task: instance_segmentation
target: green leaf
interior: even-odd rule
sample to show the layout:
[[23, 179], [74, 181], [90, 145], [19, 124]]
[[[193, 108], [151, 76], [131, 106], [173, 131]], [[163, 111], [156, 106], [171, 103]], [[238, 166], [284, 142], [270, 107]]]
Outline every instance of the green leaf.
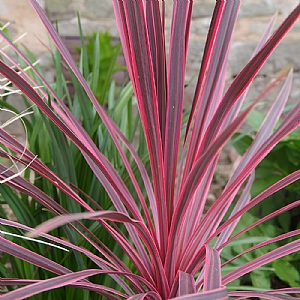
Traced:
[[253, 140], [251, 137], [245, 134], [241, 133], [235, 133], [232, 138], [231, 140], [233, 144], [234, 147], [239, 154], [242, 155], [244, 154], [251, 144]]
[[271, 287], [271, 282], [269, 273], [264, 271], [254, 271], [256, 272], [251, 272], [250, 275], [251, 280], [254, 287], [259, 288], [270, 289]]
[[289, 213], [290, 212], [285, 212], [287, 213], [280, 214], [278, 217], [278, 221], [280, 225], [286, 233], [287, 232], [290, 230], [291, 221], [291, 217]]
[[257, 132], [265, 117], [266, 116], [262, 113], [256, 110], [252, 110], [249, 115], [247, 120], [247, 124], [253, 129], [253, 131]]
[[283, 260], [278, 260], [272, 263], [275, 270], [275, 274], [279, 277], [278, 278], [287, 283], [291, 287], [300, 287], [300, 276], [299, 272], [292, 264], [287, 261]]

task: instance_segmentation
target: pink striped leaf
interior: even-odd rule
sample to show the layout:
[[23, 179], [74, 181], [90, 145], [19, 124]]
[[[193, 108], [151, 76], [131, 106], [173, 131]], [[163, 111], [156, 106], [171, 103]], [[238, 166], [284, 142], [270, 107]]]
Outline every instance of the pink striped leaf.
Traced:
[[[130, 270], [115, 257], [111, 256], [105, 253], [102, 254], [109, 260], [107, 261], [103, 260], [102, 258], [94, 254], [82, 247], [79, 247], [65, 240], [60, 239], [44, 233], [40, 235], [46, 238], [49, 240], [79, 252], [83, 253], [96, 264], [99, 268], [107, 270], [117, 270], [125, 272], [129, 274]], [[12, 221], [6, 220], [0, 218], [0, 224], [6, 226], [17, 228], [27, 231], [32, 231], [33, 229], [27, 226]], [[129, 295], [133, 293], [129, 287], [124, 281], [124, 280], [117, 275], [111, 273], [111, 276], [127, 293]], [[132, 282], [131, 278], [127, 278], [135, 286], [137, 290], [143, 290], [139, 285], [138, 280]], [[154, 288], [147, 282], [142, 282], [149, 288]], [[94, 249], [99, 249], [96, 245]]]
[[[70, 128], [74, 128], [73, 130], [74, 132], [79, 131], [84, 136], [86, 140], [90, 141], [90, 138], [87, 134], [82, 128], [80, 124], [76, 118], [72, 115], [64, 103], [56, 94], [51, 87], [39, 73], [36, 69], [18, 48], [0, 31], [1, 36], [12, 49], [17, 52], [20, 57], [27, 63], [37, 76], [58, 102], [68, 117], [67, 119], [64, 114], [54, 101], [51, 100], [51, 105], [60, 116], [66, 123]], [[155, 223], [157, 228], [159, 228], [157, 217], [157, 209], [155, 200], [150, 180], [145, 168], [133, 147], [127, 140], [123, 134], [117, 126], [115, 126], [112, 120], [110, 120], [111, 124], [114, 128], [115, 132], [118, 136], [120, 140], [124, 143], [132, 155], [140, 171], [140, 173], [143, 179], [147, 194], [149, 199], [153, 214]], [[136, 180], [122, 147], [117, 142], [115, 139], [116, 146], [118, 150], [131, 179], [136, 190], [143, 208], [150, 230], [154, 231], [150, 218], [149, 212], [146, 208], [146, 205]], [[4, 52], [0, 50], [5, 58], [6, 57], [31, 83], [32, 81], [33, 87], [38, 85]], [[45, 92], [41, 94], [43, 94], [46, 99], [47, 95]], [[110, 119], [108, 115], [106, 119]], [[44, 92], [41, 89], [40, 92]]]
[[[82, 219], [105, 219], [110, 220], [116, 222], [128, 223], [135, 226], [139, 231], [144, 242], [148, 250], [153, 261], [158, 268], [154, 269], [155, 273], [155, 279], [158, 285], [164, 286], [167, 294], [169, 288], [166, 282], [165, 274], [163, 270], [163, 266], [159, 255], [158, 250], [155, 246], [149, 233], [146, 227], [142, 223], [137, 221], [130, 218], [126, 215], [118, 212], [112, 211], [101, 211], [99, 212], [93, 212], [79, 213], [59, 216], [49, 220], [40, 225], [33, 231], [28, 233], [28, 236], [35, 237], [39, 235], [40, 233], [47, 232], [62, 225]], [[115, 238], [120, 243], [125, 243], [123, 249], [129, 247], [128, 241], [124, 238], [119, 235]], [[133, 262], [139, 258], [136, 255], [133, 259]], [[140, 268], [144, 269], [146, 267], [144, 265], [140, 265]], [[116, 235], [117, 233], [113, 233]]]
[[128, 298], [128, 300], [142, 300], [146, 299], [161, 300], [161, 299], [160, 295], [151, 291], [152, 292], [150, 292], [139, 294], [134, 295]]
[[217, 289], [222, 288], [221, 270], [221, 266], [220, 257], [218, 251], [209, 247], [210, 246], [205, 246], [206, 252], [205, 266], [204, 277], [204, 282], [203, 291], [209, 291]]
[[196, 293], [196, 289], [195, 284], [194, 277], [190, 274], [180, 271], [179, 272], [179, 282], [178, 293], [178, 297]]
[[157, 203], [158, 215], [161, 224], [159, 227], [159, 239], [161, 255], [163, 257], [166, 250], [166, 240], [165, 238], [168, 234], [166, 201], [165, 190], [162, 179], [164, 178], [163, 171], [162, 138], [160, 129], [159, 120], [158, 103], [155, 84], [155, 79], [149, 43], [149, 36], [146, 21], [144, 2], [140, 0], [134, 1], [127, 0], [125, 1], [114, 1], [115, 12], [121, 12], [116, 14], [116, 18], [119, 26], [119, 30], [126, 40], [123, 44], [123, 50], [126, 46], [124, 53], [128, 55], [127, 61], [130, 65], [131, 72], [130, 74], [138, 104], [142, 123], [144, 130], [148, 148], [154, 188]]
[[[123, 160], [126, 160], [126, 156], [124, 152], [115, 135], [117, 133], [119, 138], [127, 145], [129, 144], [127, 140], [124, 140], [125, 137], [121, 134], [121, 131], [117, 127], [107, 115], [105, 111], [99, 104], [95, 97], [91, 91], [88, 85], [79, 71], [69, 52], [65, 46], [52, 25], [41, 8], [39, 6], [34, 0], [30, 0], [34, 8], [38, 14], [44, 24], [52, 39], [58, 48], [61, 54], [80, 82], [87, 93], [94, 106], [106, 127], [116, 145], [121, 156]], [[139, 158], [131, 146], [130, 152], [132, 152], [135, 160]], [[126, 198], [131, 199], [133, 206], [134, 202], [132, 199], [130, 194], [126, 193], [121, 196], [124, 200], [123, 195], [128, 194]], [[149, 191], [150, 187], [146, 177], [145, 185], [147, 186], [146, 190]], [[118, 186], [122, 186], [122, 183], [119, 179], [114, 182], [118, 182]], [[91, 141], [84, 145], [94, 145]], [[135, 180], [132, 180], [136, 187], [138, 186]], [[130, 169], [127, 167], [128, 173], [132, 174]], [[142, 172], [143, 179], [145, 177], [145, 172]], [[138, 163], [139, 168], [141, 168], [142, 163]], [[140, 197], [141, 202], [143, 205], [143, 199], [144, 198]], [[149, 211], [145, 210], [146, 217]], [[153, 205], [151, 206], [154, 208], [157, 206]], [[129, 165], [125, 163], [125, 167]], [[135, 176], [131, 175], [131, 179]], [[149, 198], [153, 200], [153, 197]], [[112, 174], [114, 173], [112, 170]], [[142, 249], [141, 247], [138, 248]], [[150, 218], [147, 219], [150, 220]]]
[[[195, 92], [193, 101], [191, 111], [187, 125], [186, 129], [185, 138], [186, 138], [188, 133], [190, 129], [197, 105], [198, 100], [203, 82], [205, 77], [205, 73], [209, 70], [209, 64], [211, 60], [210, 57], [213, 52], [212, 50], [214, 47], [214, 41], [218, 33], [218, 28], [224, 12], [224, 8], [226, 4], [224, 1], [217, 1], [214, 10], [212, 17], [208, 34], [205, 46], [201, 65]], [[202, 102], [200, 105], [199, 111], [204, 108], [205, 103]]]
[[[251, 161], [248, 162], [241, 173], [223, 193], [216, 202], [212, 205], [211, 210], [222, 212], [226, 205], [227, 201], [230, 201], [232, 192], [239, 187], [241, 183], [245, 180], [250, 173], [263, 158], [266, 154], [270, 152], [273, 147], [285, 136], [293, 130], [299, 126], [299, 124], [296, 120], [300, 115], [300, 103], [298, 103], [286, 118], [284, 126], [280, 126], [276, 131], [262, 146], [254, 155]], [[190, 242], [194, 245], [189, 247], [195, 247], [199, 248], [203, 242], [207, 242], [207, 238], [211, 239], [215, 235], [209, 228], [212, 224], [212, 219], [213, 214], [206, 214], [203, 219], [200, 223], [198, 227], [202, 229], [202, 234], [197, 236]], [[297, 171], [285, 178], [285, 181], [279, 181], [277, 185], [273, 186], [279, 189], [282, 188], [292, 181], [297, 180], [299, 175]], [[269, 194], [271, 189], [268, 189], [259, 196], [266, 195], [267, 190]], [[189, 251], [186, 253], [194, 253], [196, 250], [190, 250], [194, 248], [189, 248]], [[254, 205], [255, 202], [251, 201], [248, 205]], [[210, 237], [206, 234], [208, 232], [212, 233]], [[265, 198], [260, 198], [260, 201], [264, 199]], [[275, 192], [274, 189], [271, 194]], [[218, 230], [219, 234], [221, 232]]]
[[290, 14], [270, 38], [265, 45], [249, 62], [244, 68], [235, 78], [229, 87], [224, 96], [211, 122], [203, 145], [203, 149], [206, 149], [207, 145], [214, 139], [220, 128], [231, 108], [240, 96], [244, 92], [267, 59], [288, 31], [297, 20], [299, 16], [300, 12], [300, 3]]
[[[189, 1], [173, 1], [173, 13], [171, 31], [169, 56], [168, 71], [168, 98], [166, 112], [167, 113], [166, 124], [165, 149], [164, 155], [165, 185], [167, 206], [168, 228], [170, 227], [174, 206], [174, 193], [178, 156], [180, 137], [180, 132], [182, 120], [182, 115], [184, 92], [184, 88], [186, 52], [185, 36], [186, 32], [188, 9]], [[183, 62], [178, 66], [178, 61]]]
[[[72, 272], [72, 273], [59, 276], [32, 284], [15, 290], [7, 294], [1, 296], [1, 299], [6, 300], [24, 299], [26, 298], [40, 293], [46, 291], [69, 285], [76, 282], [86, 278], [92, 276], [103, 273], [103, 271], [90, 269], [91, 270], [84, 270], [76, 272]], [[105, 286], [104, 290], [108, 289]]]
[[[80, 205], [88, 212], [71, 215], [62, 207], [32, 184], [0, 165], [0, 179], [7, 179], [13, 176], [7, 185], [34, 198], [56, 215], [65, 214], [41, 225], [36, 229], [45, 231], [67, 223], [100, 253], [100, 258], [84, 250], [83, 254], [89, 257], [100, 269], [82, 271], [75, 273], [37, 254], [23, 248], [1, 237], [1, 250], [60, 276], [44, 281], [30, 281], [7, 279], [6, 283], [25, 284], [23, 288], [7, 293], [6, 299], [27, 297], [49, 289], [67, 285], [92, 291], [111, 299], [123, 298], [138, 299], [150, 298], [163, 299], [228, 299], [228, 294], [223, 285], [273, 260], [300, 250], [300, 240], [293, 241], [250, 262], [221, 278], [219, 253], [224, 246], [243, 232], [230, 239], [230, 235], [241, 215], [273, 193], [300, 178], [300, 171], [295, 172], [272, 186], [249, 202], [249, 194], [252, 178], [229, 219], [221, 225], [225, 213], [243, 184], [258, 164], [275, 146], [284, 137], [299, 126], [300, 103], [287, 115], [277, 130], [271, 134], [289, 93], [292, 76], [290, 72], [279, 96], [261, 128], [254, 143], [246, 154], [220, 197], [212, 206], [206, 215], [202, 217], [205, 200], [221, 149], [242, 123], [253, 106], [281, 80], [276, 79], [249, 108], [237, 116], [250, 84], [266, 60], [300, 15], [300, 3], [266, 42], [271, 29], [270, 25], [250, 61], [237, 76], [224, 94], [227, 59], [234, 27], [241, 0], [217, 1], [211, 23], [187, 128], [181, 161], [178, 168], [186, 60], [192, 15], [193, 1], [174, 0], [169, 53], [166, 55], [165, 32], [165, 3], [154, 0], [112, 0], [122, 43], [124, 55], [138, 104], [150, 159], [151, 177], [133, 147], [99, 104], [62, 41], [36, 0], [30, 0], [57, 48], [87, 94], [116, 146], [135, 191], [131, 193], [119, 175], [100, 151], [62, 101], [28, 61], [24, 59], [43, 83], [51, 96], [48, 104], [43, 100], [49, 98], [45, 89], [35, 90], [36, 83], [7, 55], [6, 59], [12, 67], [0, 60], [0, 72], [27, 96], [80, 150], [95, 175], [105, 188], [116, 210], [93, 212], [94, 205], [88, 206], [72, 188], [61, 180], [19, 143], [0, 128], [0, 142], [17, 154], [11, 158], [25, 165], [31, 162], [31, 168]], [[117, 241], [135, 268], [136, 275], [105, 245], [78, 221], [83, 218], [95, 220]], [[88, 282], [85, 277], [103, 273], [108, 274], [119, 284], [126, 294]], [[293, 289], [275, 291], [229, 294], [234, 297], [265, 297], [269, 299], [286, 299]], [[276, 237], [252, 247], [236, 257], [269, 244], [299, 234], [297, 230]], [[287, 210], [297, 206], [300, 202], [296, 201], [250, 225], [249, 229]], [[76, 252], [81, 248], [39, 231], [44, 238], [68, 246]], [[136, 162], [145, 188], [140, 187], [131, 166], [131, 158]], [[118, 228], [114, 222], [123, 222], [129, 234], [129, 239]], [[206, 245], [220, 234], [215, 250]], [[26, 229], [25, 225], [18, 225], [0, 220], [7, 226]], [[7, 158], [9, 154], [1, 150], [0, 155]], [[13, 50], [17, 48], [6, 39]], [[16, 50], [20, 57], [25, 57]]]
[[184, 296], [172, 298], [174, 300], [228, 300], [228, 294], [225, 288], [221, 288], [217, 289], [204, 292], [199, 293], [195, 293], [193, 294]]
[[[291, 299], [289, 300], [298, 299], [292, 296], [284, 296], [284, 294], [292, 293], [296, 294], [300, 294], [300, 289], [295, 288], [293, 289], [278, 289], [278, 291], [268, 291], [264, 292], [250, 291], [240, 291], [228, 292], [229, 296], [234, 297], [238, 297], [233, 299], [248, 299], [254, 297], [272, 300], [286, 300]], [[283, 295], [281, 297], [280, 293], [281, 294]]]
[[[206, 51], [203, 58], [208, 59], [203, 62], [205, 69], [201, 67], [198, 84], [203, 89], [195, 92], [195, 98], [199, 92], [199, 97], [197, 105], [197, 109], [195, 117], [195, 121], [192, 132], [191, 141], [189, 147], [189, 152], [187, 156], [186, 171], [188, 173], [196, 159], [197, 152], [200, 151], [199, 147], [203, 138], [204, 128], [208, 116], [213, 116], [218, 107], [218, 103], [222, 99], [215, 99], [215, 103], [212, 102], [214, 99], [215, 90], [218, 85], [218, 82], [225, 81], [225, 72], [221, 72], [226, 63], [228, 51], [230, 46], [234, 27], [239, 9], [240, 1], [218, 1], [216, 6], [211, 25], [210, 32], [211, 36], [208, 40], [208, 44], [205, 50], [209, 51], [206, 58]], [[219, 77], [223, 74], [223, 78]]]
[[[201, 199], [201, 201], [197, 201], [194, 205], [191, 205], [189, 214], [186, 221], [190, 223], [189, 227], [184, 230], [188, 233], [184, 236], [190, 236], [191, 234], [190, 230], [198, 225], [200, 218], [203, 212], [203, 209], [205, 204], [206, 196], [209, 190], [209, 186], [211, 182], [211, 178], [212, 178], [215, 166], [211, 166], [210, 175], [208, 170], [206, 175], [207, 179], [204, 178], [196, 193], [200, 196], [195, 195], [195, 199]], [[244, 100], [247, 94], [248, 89], [247, 89], [233, 107], [227, 117], [227, 121], [224, 124], [224, 128], [229, 125], [232, 119], [234, 119], [239, 111]], [[261, 49], [267, 40], [269, 36], [274, 25], [277, 14], [274, 15], [267, 28], [261, 40], [256, 48], [252, 57], [254, 57], [257, 52]], [[182, 155], [181, 163], [182, 165], [185, 155]], [[221, 80], [219, 80], [217, 85], [222, 85]], [[187, 143], [185, 143], [184, 148], [187, 148]], [[224, 64], [223, 71], [226, 70], [225, 66]], [[198, 84], [196, 88], [201, 87]], [[223, 76], [219, 77], [223, 79]], [[216, 94], [216, 100], [218, 97]], [[221, 91], [224, 89], [222, 87]], [[217, 157], [214, 159], [217, 160]], [[232, 196], [234, 197], [234, 193]], [[205, 52], [204, 55], [205, 58]]]
[[42, 256], [24, 248], [12, 242], [7, 240], [0, 236], [0, 250], [4, 252], [29, 262], [35, 265], [43, 268], [52, 272], [56, 274], [64, 274], [71, 273], [71, 271], [57, 263], [50, 260]]
[[[192, 198], [197, 188], [199, 183], [205, 175], [207, 169], [214, 157], [237, 128], [240, 126], [255, 104], [255, 102], [250, 106], [226, 128], [220, 136], [216, 139], [202, 156], [195, 164], [181, 192], [176, 209], [174, 215], [170, 232], [171, 234], [169, 240], [169, 246], [166, 265], [168, 268], [168, 276], [174, 279], [175, 273], [174, 249], [176, 238], [173, 238], [173, 236], [177, 236], [177, 232], [180, 228], [184, 218], [186, 212], [193, 198]], [[189, 263], [191, 260], [185, 260], [185, 263]], [[193, 256], [194, 252], [187, 252]], [[185, 270], [184, 268], [180, 268], [181, 270]]]
[[[289, 96], [291, 88], [292, 82], [292, 69], [288, 75], [286, 81], [272, 106], [264, 120], [252, 144], [248, 149], [244, 156], [241, 159], [238, 165], [233, 174], [229, 180], [225, 188], [226, 189], [233, 181], [243, 169], [243, 168], [249, 160], [251, 160], [254, 154], [263, 144], [271, 134], [284, 108]], [[239, 201], [237, 205], [234, 209], [232, 213], [234, 213], [246, 204], [250, 199], [250, 189], [249, 182], [253, 182], [254, 178], [251, 179], [253, 180], [249, 180], [245, 192], [249, 195], [240, 198], [244, 201]], [[214, 222], [219, 223], [223, 219], [224, 214], [220, 214], [218, 217], [218, 221], [216, 217]], [[232, 225], [229, 232], [227, 227], [227, 237], [228, 239], [234, 228]], [[225, 238], [225, 234], [226, 232], [222, 232], [222, 239]], [[232, 196], [232, 201], [234, 198], [234, 193]], [[274, 81], [271, 85], [276, 83]], [[238, 220], [236, 220], [235, 223], [236, 224]], [[248, 201], [245, 200], [248, 198]], [[230, 203], [229, 201], [228, 207]]]
[[164, 140], [166, 128], [166, 119], [167, 91], [166, 87], [167, 83], [166, 54], [164, 32], [162, 22], [163, 18], [160, 12], [159, 3], [158, 1], [145, 1], [146, 19], [149, 38], [150, 49], [154, 75], [155, 79], [155, 83], [158, 105], [159, 116], [160, 124], [160, 128], [162, 140], [163, 150], [164, 148]]
[[[92, 169], [94, 170], [95, 174], [103, 184], [111, 198], [116, 208], [123, 213], [127, 212], [123, 204], [120, 199], [124, 199], [132, 210], [133, 214], [137, 219], [142, 220], [141, 216], [136, 204], [124, 183], [105, 157], [105, 156], [98, 151], [92, 141], [84, 143], [81, 139], [76, 137], [72, 131], [58, 118], [50, 108], [40, 97], [34, 89], [21, 77], [0, 60], [0, 72], [4, 72], [8, 78], [26, 94], [31, 100], [35, 101], [38, 106], [42, 109], [57, 126], [77, 144], [79, 148], [83, 150], [83, 154]], [[148, 261], [146, 253], [136, 233], [132, 228], [127, 228], [138, 248], [145, 263], [150, 267], [150, 263]], [[85, 154], [88, 153], [90, 157]], [[94, 167], [96, 163], [97, 168]]]

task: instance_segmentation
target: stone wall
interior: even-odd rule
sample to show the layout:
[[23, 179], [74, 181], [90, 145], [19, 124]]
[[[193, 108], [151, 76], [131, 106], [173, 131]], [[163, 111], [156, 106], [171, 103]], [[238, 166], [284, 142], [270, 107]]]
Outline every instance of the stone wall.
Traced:
[[[249, 59], [256, 45], [263, 33], [270, 19], [275, 12], [279, 11], [276, 27], [292, 9], [298, 4], [298, 0], [243, 0], [237, 24], [235, 30], [234, 38], [229, 57], [228, 75], [228, 82], [237, 74]], [[118, 36], [117, 28], [114, 18], [111, 0], [38, 0], [51, 20], [58, 22], [59, 31], [61, 35], [72, 36], [78, 36], [77, 17], [77, 12], [80, 13], [82, 25], [84, 33], [88, 33], [94, 30], [109, 30], [113, 36]], [[279, 71], [287, 65], [293, 65], [295, 70], [294, 85], [290, 100], [294, 102], [299, 100], [300, 80], [300, 22], [298, 21], [290, 32], [272, 55], [255, 80], [249, 99], [253, 99], [267, 82]], [[29, 33], [27, 38], [22, 41], [36, 52], [41, 54], [46, 50], [34, 35], [47, 44], [46, 35], [28, 0], [13, 1], [9, 0], [0, 0], [0, 22], [11, 21], [11, 27], [15, 36], [25, 31]], [[205, 40], [215, 0], [194, 0], [193, 17], [189, 48], [187, 68], [187, 80], [195, 75], [200, 63]], [[166, 0], [167, 16], [171, 16], [172, 0]], [[167, 20], [166, 24], [171, 24]]]

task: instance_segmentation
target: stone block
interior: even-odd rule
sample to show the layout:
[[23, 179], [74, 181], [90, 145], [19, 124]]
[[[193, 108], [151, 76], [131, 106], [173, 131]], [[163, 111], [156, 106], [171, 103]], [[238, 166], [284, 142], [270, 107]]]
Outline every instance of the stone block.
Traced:
[[[112, 19], [104, 19], [100, 21], [98, 20], [92, 20], [85, 18], [81, 18], [81, 23], [83, 34], [86, 35], [94, 31], [109, 31], [110, 34], [114, 37], [119, 37], [119, 35], [117, 25], [115, 19], [111, 18]], [[67, 20], [63, 20], [58, 22], [59, 34], [62, 36], [79, 36], [78, 20], [76, 16], [74, 18]]]
[[243, 0], [241, 4], [239, 15], [240, 17], [251, 16], [258, 16], [273, 15], [276, 11], [276, 6], [273, 0]]
[[111, 0], [104, 0], [98, 1], [90, 0], [86, 0], [81, 13], [81, 16], [87, 18], [91, 19], [110, 18], [114, 18], [114, 12], [112, 2]]
[[190, 40], [188, 49], [187, 64], [187, 68], [189, 68], [191, 70], [199, 68], [199, 65], [201, 61], [204, 49], [205, 44], [205, 40]]
[[211, 0], [206, 0], [202, 1], [196, 0], [194, 2], [192, 15], [194, 20], [195, 19], [200, 18], [211, 17], [214, 7], [216, 2]]
[[211, 18], [206, 17], [204, 18], [194, 19], [192, 23], [192, 25], [190, 29], [190, 38], [193, 39], [197, 39], [202, 36], [206, 36], [208, 32], [210, 24]]
[[45, 0], [45, 9], [49, 18], [53, 21], [65, 19], [67, 19], [76, 15], [77, 5], [77, 0]]

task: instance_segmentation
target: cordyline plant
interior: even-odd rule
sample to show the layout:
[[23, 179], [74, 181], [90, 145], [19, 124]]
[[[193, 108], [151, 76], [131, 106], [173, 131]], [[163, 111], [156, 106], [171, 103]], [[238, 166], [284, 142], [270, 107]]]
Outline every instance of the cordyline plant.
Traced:
[[[222, 276], [221, 270], [231, 259], [221, 265], [220, 254], [224, 247], [243, 233], [267, 220], [299, 205], [297, 201], [270, 214], [232, 237], [232, 232], [242, 215], [265, 198], [300, 178], [299, 170], [279, 181], [250, 201], [250, 188], [254, 178], [254, 169], [258, 164], [277, 143], [299, 125], [300, 115], [300, 102], [289, 112], [278, 128], [273, 131], [288, 98], [292, 80], [292, 71], [283, 71], [270, 83], [259, 97], [245, 110], [239, 113], [249, 86], [266, 60], [300, 15], [300, 3], [270, 37], [273, 19], [249, 62], [225, 91], [225, 73], [233, 31], [241, 1], [217, 1], [213, 14], [201, 65], [193, 102], [183, 141], [181, 139], [185, 70], [193, 1], [174, 1], [169, 49], [167, 55], [165, 40], [165, 1], [113, 0], [114, 8], [125, 58], [137, 101], [149, 153], [151, 175], [147, 172], [135, 150], [97, 101], [53, 27], [35, 0], [30, 0], [63, 58], [80, 82], [114, 142], [130, 178], [134, 191], [132, 193], [105, 157], [98, 149], [77, 120], [47, 82], [41, 78], [45, 88], [36, 88], [37, 84], [6, 54], [6, 62], [0, 60], [0, 72], [31, 100], [81, 151], [90, 167], [106, 190], [115, 210], [94, 210], [69, 184], [58, 177], [37, 158], [4, 130], [0, 128], [1, 155], [23, 164], [55, 186], [58, 192], [66, 194], [69, 200], [78, 203], [83, 209], [73, 215], [32, 184], [1, 165], [1, 180], [11, 187], [32, 197], [55, 215], [59, 215], [34, 229], [13, 221], [0, 219], [1, 225], [15, 227], [29, 232], [30, 237], [41, 236], [74, 252], [81, 252], [94, 262], [96, 268], [73, 272], [60, 264], [28, 250], [1, 236], [0, 250], [53, 273], [53, 278], [43, 280], [6, 278], [1, 280], [1, 285], [12, 286], [24, 286], [2, 295], [1, 299], [23, 299], [42, 292], [65, 286], [89, 290], [111, 299], [170, 299], [216, 299], [261, 297], [267, 299], [286, 299], [291, 294], [299, 293], [299, 287], [265, 291], [227, 291], [225, 285], [267, 263], [300, 250], [299, 230], [295, 230], [260, 243], [237, 256], [233, 260], [246, 253], [272, 243], [293, 237], [292, 241], [237, 268]], [[254, 105], [274, 87], [284, 80], [284, 84], [252, 144], [239, 163], [220, 196], [204, 215], [203, 211], [221, 149], [243, 122]], [[81, 219], [91, 219], [103, 226], [124, 251], [130, 262], [129, 266], [122, 261], [81, 223]], [[96, 252], [92, 253], [80, 246], [46, 233], [54, 228], [65, 224], [94, 246]], [[119, 288], [107, 287], [86, 279], [97, 274], [107, 274], [115, 280]], [[133, 161], [138, 168], [143, 184], [139, 185], [132, 168]], [[3, 36], [9, 45], [35, 70], [30, 63], [7, 38]], [[118, 228], [118, 223], [124, 224], [127, 234]], [[231, 214], [225, 218], [225, 214], [233, 206]], [[101, 204], [102, 199], [93, 199]]]

